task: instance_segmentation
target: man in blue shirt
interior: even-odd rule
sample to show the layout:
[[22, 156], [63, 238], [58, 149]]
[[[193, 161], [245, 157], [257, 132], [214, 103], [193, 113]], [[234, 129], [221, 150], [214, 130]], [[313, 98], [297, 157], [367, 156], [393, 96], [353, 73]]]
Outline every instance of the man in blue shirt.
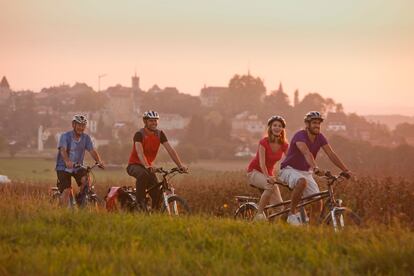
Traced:
[[73, 117], [72, 124], [73, 130], [63, 133], [59, 139], [56, 169], [58, 180], [58, 190], [62, 193], [61, 202], [64, 206], [69, 206], [69, 200], [72, 196], [73, 199], [73, 192], [71, 186], [71, 177], [74, 177], [82, 192], [87, 184], [86, 171], [81, 168], [74, 168], [74, 164], [83, 164], [85, 150], [87, 150], [100, 167], [104, 167], [102, 160], [96, 150], [95, 150], [90, 136], [84, 133], [86, 127], [87, 121], [86, 117], [83, 115], [76, 115]]

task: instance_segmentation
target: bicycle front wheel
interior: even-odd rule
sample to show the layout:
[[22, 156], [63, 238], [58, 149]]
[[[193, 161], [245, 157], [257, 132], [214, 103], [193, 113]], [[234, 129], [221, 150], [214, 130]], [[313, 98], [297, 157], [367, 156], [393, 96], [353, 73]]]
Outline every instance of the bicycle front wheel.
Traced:
[[327, 225], [334, 227], [335, 230], [340, 230], [351, 227], [358, 227], [362, 226], [362, 219], [354, 212], [351, 209], [347, 208], [342, 208], [336, 210], [328, 216], [328, 217], [326, 221]]
[[100, 199], [97, 195], [93, 195], [89, 197], [88, 196], [87, 206], [93, 208], [97, 209], [101, 206], [103, 206], [103, 202], [104, 203], [102, 199]]
[[161, 211], [161, 212], [166, 213], [167, 213], [172, 216], [182, 216], [189, 215], [190, 213], [190, 209], [186, 201], [178, 196], [174, 195], [169, 197], [168, 198], [168, 205], [163, 204]]
[[54, 193], [53, 191], [49, 200], [51, 204], [57, 204], [55, 205], [59, 204], [59, 202], [61, 194], [58, 192], [54, 191]]

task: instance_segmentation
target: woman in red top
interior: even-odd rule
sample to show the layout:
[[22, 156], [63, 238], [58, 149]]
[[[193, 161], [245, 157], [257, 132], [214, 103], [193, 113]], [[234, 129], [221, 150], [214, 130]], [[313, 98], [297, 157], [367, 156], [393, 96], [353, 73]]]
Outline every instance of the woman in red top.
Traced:
[[276, 162], [280, 160], [284, 154], [286, 154], [288, 149], [288, 145], [285, 131], [286, 123], [283, 117], [279, 116], [272, 116], [268, 121], [267, 136], [260, 140], [258, 150], [255, 157], [250, 163], [247, 170], [248, 174], [249, 184], [264, 190], [262, 195], [258, 204], [258, 211], [255, 217], [255, 220], [260, 220], [265, 219], [264, 208], [268, 203], [273, 204], [281, 202], [282, 200], [278, 186], [274, 183], [276, 180], [273, 173]]

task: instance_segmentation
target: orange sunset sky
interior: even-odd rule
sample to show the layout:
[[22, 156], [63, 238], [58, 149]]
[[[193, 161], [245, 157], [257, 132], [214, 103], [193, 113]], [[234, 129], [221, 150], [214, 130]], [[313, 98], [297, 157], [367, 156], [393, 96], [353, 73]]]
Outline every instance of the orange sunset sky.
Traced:
[[145, 90], [157, 83], [160, 87], [176, 86], [181, 92], [198, 95], [202, 86], [226, 86], [230, 78], [236, 73], [243, 74], [250, 68], [251, 74], [263, 78], [268, 91], [276, 89], [280, 80], [291, 99], [295, 89], [299, 89], [301, 96], [308, 92], [317, 92], [344, 104], [345, 111], [363, 114], [395, 114], [414, 115], [414, 1], [407, 0], [323, 1], [262, 1], [226, 0], [196, 1], [82, 0], [63, 1], [49, 0], [28, 0], [12, 1], [0, 0], [0, 77], [6, 75], [13, 90], [29, 89], [35, 91], [45, 87], [66, 83], [85, 82], [97, 90], [99, 74], [107, 74], [101, 81], [101, 89], [118, 84], [130, 86], [130, 77], [136, 71], [141, 78], [141, 88]]

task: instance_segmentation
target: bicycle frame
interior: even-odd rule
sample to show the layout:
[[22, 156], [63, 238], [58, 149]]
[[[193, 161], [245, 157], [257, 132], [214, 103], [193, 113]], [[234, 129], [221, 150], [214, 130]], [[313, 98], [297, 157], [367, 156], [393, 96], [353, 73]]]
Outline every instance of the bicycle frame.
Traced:
[[[175, 192], [175, 188], [170, 185], [168, 180], [175, 176], [179, 171], [175, 169], [168, 171], [161, 169], [163, 168], [159, 168], [155, 171], [162, 174], [162, 180], [156, 184], [145, 190], [147, 195], [151, 190], [159, 188], [161, 188], [162, 194], [163, 203], [169, 215], [171, 215], [171, 209], [168, 203], [169, 198], [176, 195]], [[176, 202], [174, 201], [173, 210], [176, 215], [178, 214], [178, 210]], [[171, 174], [172, 174], [168, 179], [167, 176]]]
[[[93, 175], [92, 171], [98, 164], [96, 163], [92, 166], [87, 166], [80, 164], [76, 164], [75, 163], [74, 168], [80, 168], [86, 170], [86, 181], [85, 186], [84, 186], [81, 191], [81, 185], [79, 192], [80, 192], [84, 193], [84, 197], [86, 198], [82, 199], [87, 202], [88, 198], [97, 197], [97, 196], [94, 190], [94, 184], [92, 180], [91, 174]], [[77, 204], [73, 201], [75, 197], [73, 193], [73, 189], [71, 187], [71, 192], [69, 196], [69, 201], [70, 207], [73, 207]], [[52, 187], [51, 190], [52, 196], [56, 194], [61, 195], [61, 194], [57, 187]], [[60, 180], [56, 180], [58, 181], [57, 184]]]
[[[329, 173], [325, 176], [328, 180], [328, 189], [315, 194], [310, 195], [302, 198], [297, 207], [298, 208], [302, 208], [315, 202], [319, 201], [324, 200], [323, 209], [318, 220], [318, 224], [332, 219], [332, 222], [335, 229], [337, 228], [337, 223], [335, 215], [338, 211], [342, 211], [347, 208], [341, 206], [343, 201], [339, 199], [335, 199], [333, 188], [334, 184], [343, 178], [334, 176]], [[283, 207], [283, 210], [274, 213], [267, 216], [267, 219], [271, 220], [281, 215], [286, 214], [290, 212], [290, 208], [285, 206], [289, 206], [292, 200], [288, 200], [280, 203], [268, 205], [263, 209], [266, 211], [273, 208]], [[257, 203], [258, 198], [245, 196], [238, 196], [236, 197], [239, 202], [243, 202], [242, 205], [251, 205], [256, 209], [258, 208]], [[277, 182], [276, 184], [286, 187], [285, 183]]]

